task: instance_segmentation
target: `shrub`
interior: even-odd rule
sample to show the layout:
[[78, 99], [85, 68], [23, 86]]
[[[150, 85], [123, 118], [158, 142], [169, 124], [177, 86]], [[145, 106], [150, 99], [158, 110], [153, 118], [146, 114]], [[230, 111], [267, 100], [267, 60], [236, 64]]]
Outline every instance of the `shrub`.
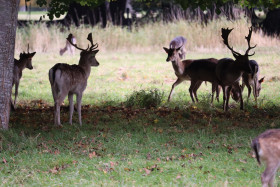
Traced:
[[145, 90], [135, 91], [130, 95], [128, 96], [126, 101], [125, 102], [126, 107], [134, 107], [147, 108], [156, 107], [160, 105], [162, 101], [163, 97], [163, 92], [162, 92], [157, 89], [152, 89], [154, 90]]

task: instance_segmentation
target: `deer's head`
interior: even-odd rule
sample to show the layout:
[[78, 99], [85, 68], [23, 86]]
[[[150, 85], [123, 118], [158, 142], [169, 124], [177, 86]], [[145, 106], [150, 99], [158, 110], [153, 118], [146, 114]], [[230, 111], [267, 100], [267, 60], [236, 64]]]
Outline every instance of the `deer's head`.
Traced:
[[26, 68], [30, 69], [31, 71], [33, 68], [32, 63], [32, 59], [33, 57], [36, 53], [37, 52], [29, 53], [29, 43], [28, 46], [27, 53], [23, 52], [24, 53], [20, 53], [20, 61], [22, 61], [25, 65], [26, 63]]
[[95, 57], [99, 50], [96, 48], [98, 48], [98, 44], [93, 44], [92, 35], [92, 33], [89, 33], [87, 39], [88, 41], [89, 39], [91, 46], [89, 47], [88, 45], [87, 49], [83, 49], [77, 46], [77, 44], [74, 44], [72, 41], [73, 35], [71, 34], [69, 34], [67, 38], [68, 42], [76, 48], [80, 50], [81, 50], [80, 57], [80, 62], [82, 63], [86, 63], [92, 66], [99, 66], [99, 62], [97, 61]]
[[264, 79], [265, 77], [261, 78], [260, 80], [256, 80], [255, 84], [256, 84], [255, 90], [256, 89], [255, 91], [254, 89], [254, 95], [257, 97], [259, 97], [260, 92], [262, 88], [261, 85], [264, 81]]
[[252, 70], [249, 63], [249, 57], [254, 55], [255, 53], [249, 55], [249, 51], [254, 48], [256, 47], [256, 45], [252, 47], [251, 47], [250, 43], [252, 32], [252, 27], [250, 27], [248, 36], [245, 36], [245, 40], [246, 39], [248, 44], [248, 48], [245, 53], [246, 54], [242, 55], [239, 53], [233, 50], [233, 47], [230, 47], [228, 43], [228, 37], [230, 33], [233, 29], [228, 29], [222, 28], [222, 36], [224, 44], [229, 48], [233, 55], [236, 60], [235, 61], [238, 66], [243, 72], [252, 73]]
[[167, 59], [166, 60], [167, 62], [172, 61], [170, 62], [175, 61], [178, 59], [180, 59], [179, 52], [182, 46], [176, 49], [172, 48], [168, 49], [169, 48], [163, 47], [163, 48], [168, 55]]

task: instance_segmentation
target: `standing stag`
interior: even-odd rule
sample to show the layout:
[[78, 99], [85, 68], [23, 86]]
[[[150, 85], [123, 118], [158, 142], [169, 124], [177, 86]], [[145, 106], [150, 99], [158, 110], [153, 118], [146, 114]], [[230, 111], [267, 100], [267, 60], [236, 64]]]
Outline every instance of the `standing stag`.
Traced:
[[194, 95], [197, 102], [198, 102], [197, 94], [196, 93], [198, 89], [203, 81], [207, 81], [212, 83], [212, 97], [211, 104], [213, 101], [214, 93], [216, 90], [218, 94], [218, 80], [217, 80], [215, 71], [218, 60], [213, 58], [208, 59], [190, 60], [184, 60], [182, 61], [180, 57], [180, 47], [176, 49], [168, 49], [164, 47], [163, 49], [165, 50], [168, 55], [167, 59], [166, 60], [167, 62], [171, 61], [172, 63], [173, 68], [177, 77], [176, 81], [172, 86], [168, 99], [170, 102], [175, 87], [181, 83], [186, 80], [190, 80], [191, 84], [189, 90], [192, 101], [195, 102], [193, 95]]
[[229, 48], [233, 55], [235, 59], [236, 60], [234, 60], [230, 58], [226, 58], [219, 60], [216, 69], [216, 74], [223, 91], [223, 109], [228, 112], [228, 104], [232, 87], [235, 87], [240, 96], [240, 109], [243, 110], [243, 105], [242, 90], [239, 84], [239, 81], [243, 73], [252, 73], [251, 67], [249, 61], [249, 56], [253, 56], [255, 53], [249, 55], [249, 51], [254, 48], [256, 47], [256, 45], [252, 47], [250, 46], [250, 42], [252, 31], [252, 27], [250, 27], [249, 30], [249, 34], [244, 38], [246, 39], [248, 44], [248, 48], [245, 53], [246, 54], [242, 55], [239, 53], [233, 50], [233, 47], [230, 47], [228, 43], [228, 37], [230, 33], [233, 29], [226, 29], [222, 28], [222, 36], [224, 44]]
[[72, 43], [72, 34], [69, 34], [68, 39], [67, 37], [68, 42], [76, 48], [81, 50], [79, 64], [77, 65], [71, 65], [59, 63], [52, 67], [49, 71], [49, 79], [51, 86], [55, 105], [54, 108], [54, 121], [55, 125], [61, 125], [60, 120], [60, 107], [66, 96], [68, 95], [69, 104], [70, 110], [70, 116], [69, 123], [72, 124], [72, 117], [74, 109], [73, 99], [73, 95], [76, 94], [78, 117], [79, 115], [79, 124], [82, 125], [81, 114], [81, 108], [82, 96], [85, 89], [86, 89], [88, 77], [90, 76], [91, 66], [99, 66], [99, 64], [95, 57], [99, 50], [96, 50], [99, 44], [93, 44], [92, 38], [92, 34], [90, 33], [87, 38], [90, 42], [92, 46], [85, 49], [83, 49]]
[[13, 81], [12, 86], [16, 85], [15, 86], [15, 98], [13, 102], [12, 99], [11, 97], [11, 103], [12, 109], [16, 109], [16, 102], [18, 94], [18, 89], [23, 70], [26, 68], [30, 70], [34, 69], [33, 68], [32, 63], [32, 59], [36, 52], [30, 53], [29, 52], [29, 43], [28, 46], [27, 53], [23, 52], [24, 53], [20, 53], [20, 57], [19, 60], [15, 59], [14, 60], [13, 78]]
[[270, 129], [272, 130], [268, 130], [261, 134], [252, 141], [252, 149], [254, 150], [256, 158], [259, 164], [261, 164], [261, 160], [265, 162], [266, 166], [266, 168], [264, 172], [263, 172], [261, 176], [262, 186], [265, 187], [269, 187], [267, 186], [273, 187], [273, 183], [275, 178], [276, 173], [280, 165], [280, 129]]
[[169, 50], [174, 49], [174, 50], [180, 48], [179, 53], [180, 60], [181, 59], [185, 59], [186, 51], [186, 50], [185, 46], [187, 42], [186, 38], [185, 38], [181, 36], [179, 36], [175, 37], [170, 43], [169, 46]]

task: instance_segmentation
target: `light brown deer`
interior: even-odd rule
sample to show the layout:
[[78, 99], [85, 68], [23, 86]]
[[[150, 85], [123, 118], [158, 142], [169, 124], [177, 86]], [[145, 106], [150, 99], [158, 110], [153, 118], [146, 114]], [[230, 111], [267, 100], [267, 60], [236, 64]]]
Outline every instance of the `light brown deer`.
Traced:
[[30, 53], [29, 52], [29, 45], [28, 43], [28, 48], [27, 53], [23, 52], [24, 53], [20, 53], [20, 57], [19, 60], [15, 59], [14, 60], [13, 78], [13, 84], [12, 82], [13, 87], [15, 84], [15, 98], [13, 102], [12, 99], [11, 97], [11, 105], [12, 109], [16, 109], [16, 102], [18, 94], [18, 89], [23, 70], [26, 68], [30, 70], [34, 69], [33, 68], [32, 63], [32, 59], [36, 52]]
[[171, 41], [169, 45], [169, 49], [175, 49], [180, 48], [179, 52], [179, 56], [181, 59], [185, 59], [186, 51], [185, 44], [186, 46], [187, 40], [187, 39], [182, 36], [178, 36], [176, 37]]
[[92, 38], [92, 34], [90, 33], [87, 38], [90, 42], [92, 46], [85, 49], [83, 49], [72, 43], [72, 34], [69, 34], [67, 39], [71, 45], [80, 50], [81, 50], [79, 64], [77, 65], [71, 65], [58, 63], [49, 70], [49, 79], [51, 86], [55, 105], [54, 108], [54, 121], [55, 125], [61, 125], [60, 120], [60, 107], [67, 94], [68, 96], [70, 112], [70, 116], [69, 123], [72, 124], [72, 117], [74, 109], [73, 99], [73, 95], [76, 94], [78, 117], [79, 115], [79, 124], [82, 125], [81, 114], [81, 105], [83, 93], [87, 85], [87, 81], [91, 71], [91, 66], [99, 66], [99, 62], [94, 58], [99, 50], [96, 50], [99, 44], [93, 44]]
[[226, 29], [222, 28], [222, 36], [224, 44], [229, 48], [233, 55], [235, 59], [236, 60], [234, 60], [230, 58], [226, 58], [219, 60], [216, 69], [216, 74], [223, 91], [223, 107], [224, 111], [228, 111], [228, 104], [232, 87], [234, 86], [237, 90], [240, 96], [240, 109], [243, 110], [243, 104], [242, 91], [240, 86], [239, 85], [239, 81], [241, 77], [244, 72], [248, 73], [252, 73], [252, 71], [249, 62], [249, 56], [253, 56], [255, 53], [249, 55], [249, 51], [254, 48], [256, 47], [256, 45], [252, 47], [251, 48], [250, 41], [252, 33], [252, 28], [253, 27], [249, 28], [249, 34], [244, 38], [246, 39], [248, 44], [248, 48], [245, 53], [246, 54], [242, 55], [239, 53], [233, 50], [233, 47], [230, 47], [228, 43], [228, 37], [230, 33], [233, 29]]
[[262, 173], [261, 177], [262, 185], [263, 187], [267, 187], [268, 186], [273, 187], [273, 185], [276, 173], [280, 165], [280, 129], [270, 129], [272, 130], [268, 130], [261, 134], [252, 141], [252, 149], [254, 150], [256, 158], [259, 164], [261, 164], [261, 161], [264, 161], [266, 165], [266, 170]]
[[203, 81], [207, 81], [212, 83], [212, 98], [211, 103], [213, 102], [214, 92], [217, 91], [218, 93], [218, 80], [217, 80], [215, 71], [218, 60], [213, 58], [208, 59], [190, 60], [184, 60], [182, 61], [180, 57], [180, 47], [176, 49], [169, 49], [164, 47], [163, 49], [165, 50], [168, 55], [167, 59], [166, 60], [167, 62], [171, 61], [172, 63], [173, 68], [177, 77], [176, 81], [172, 86], [168, 99], [170, 102], [175, 87], [181, 83], [186, 80], [190, 80], [191, 84], [189, 90], [192, 101], [195, 102], [193, 95], [194, 95], [197, 102], [198, 102], [197, 93], [196, 95], [197, 90], [200, 86]]
[[72, 55], [76, 54], [75, 53], [75, 47], [72, 45], [73, 44], [76, 44], [76, 39], [72, 34], [71, 42], [73, 43], [71, 44], [67, 39], [66, 42], [66, 44], [64, 48], [61, 48], [59, 52], [61, 56], [67, 51]]

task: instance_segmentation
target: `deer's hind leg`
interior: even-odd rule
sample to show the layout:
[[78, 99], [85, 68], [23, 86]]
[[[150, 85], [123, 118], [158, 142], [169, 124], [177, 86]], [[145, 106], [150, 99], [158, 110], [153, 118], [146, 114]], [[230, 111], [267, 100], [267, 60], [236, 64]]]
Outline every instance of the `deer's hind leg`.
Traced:
[[76, 98], [77, 97], [76, 99], [77, 101], [77, 106], [79, 121], [79, 123], [82, 127], [81, 113], [81, 107], [82, 97], [82, 93], [78, 93], [80, 94], [77, 94]]
[[71, 126], [72, 124], [72, 118], [74, 109], [73, 98], [73, 94], [71, 93], [68, 94], [69, 106], [69, 113], [70, 117], [69, 115], [69, 122]]
[[62, 104], [62, 103], [64, 100], [68, 93], [68, 92], [65, 91], [65, 92], [60, 91], [60, 89], [54, 87], [54, 91], [55, 93], [53, 95], [55, 104], [54, 117], [54, 121], [55, 125], [61, 126], [60, 115], [60, 108]]
[[262, 186], [265, 187], [273, 187], [274, 179], [275, 179], [275, 175], [279, 167], [279, 164], [277, 163], [272, 162], [268, 162], [265, 170], [262, 174], [261, 176]]

